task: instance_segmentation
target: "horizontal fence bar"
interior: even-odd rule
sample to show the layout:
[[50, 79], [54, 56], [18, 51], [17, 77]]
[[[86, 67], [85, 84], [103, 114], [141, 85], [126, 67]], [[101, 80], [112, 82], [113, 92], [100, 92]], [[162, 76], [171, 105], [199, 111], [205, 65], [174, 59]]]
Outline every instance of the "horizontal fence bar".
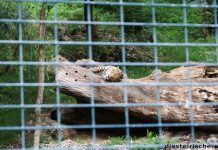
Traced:
[[218, 25], [214, 24], [192, 24], [186, 23], [188, 24], [180, 23], [153, 23], [135, 22], [107, 22], [91, 21], [93, 22], [85, 21], [76, 21], [58, 20], [28, 20], [10, 19], [0, 19], [0, 22], [3, 23], [25, 23], [38, 24], [42, 23], [49, 24], [58, 24], [62, 25], [65, 24], [86, 25], [90, 25], [88, 24], [95, 25], [99, 25], [120, 26], [135, 26], [158, 27], [205, 27], [203, 28], [208, 27], [214, 28], [218, 27]]
[[112, 2], [108, 1], [104, 2], [98, 1], [86, 1], [80, 0], [82, 1], [68, 0], [4, 0], [7, 2], [36, 2], [43, 3], [41, 2], [54, 3], [63, 3], [80, 4], [84, 4], [97, 5], [101, 5], [118, 6], [134, 6], [151, 7], [171, 7], [176, 8], [174, 7], [187, 8], [218, 8], [218, 6], [216, 5], [197, 4], [176, 4], [158, 3], [151, 3], [133, 2]]
[[[77, 146], [68, 148], [64, 148], [60, 146], [61, 147], [57, 147], [56, 146], [56, 150], [58, 148], [58, 150], [84, 150], [84, 149], [87, 150], [91, 150], [95, 149], [97, 150], [116, 149], [116, 150], [119, 149], [123, 149], [121, 148], [125, 149], [140, 148], [162, 148], [166, 145], [162, 144], [158, 144], [154, 145], [151, 144], [147, 145], [141, 145], [135, 144], [137, 145], [133, 144], [135, 145], [122, 145], [106, 146], [94, 146], [90, 147], [86, 146], [88, 147], [84, 146], [78, 147]], [[40, 148], [37, 150], [54, 150], [54, 148]], [[25, 150], [36, 150], [33, 148], [25, 148]], [[13, 149], [16, 150], [23, 150], [21, 149]]]
[[186, 127], [193, 126], [197, 127], [210, 126], [218, 126], [218, 122], [197, 123], [193, 122], [194, 123], [160, 123], [162, 124], [157, 123], [135, 124], [112, 124], [108, 125], [102, 124], [97, 124], [94, 126], [90, 124], [85, 125], [81, 124], [82, 125], [70, 125], [52, 126], [26, 126], [22, 128], [21, 126], [0, 126], [0, 131], [4, 131], [15, 130], [13, 131], [20, 130], [36, 130], [38, 129], [43, 130], [60, 129], [92, 129], [94, 128], [99, 129], [103, 129], [120, 128], [150, 128], [167, 127]]
[[105, 87], [110, 86], [127, 87], [141, 87], [145, 86], [150, 87], [161, 87], [178, 86], [190, 86], [194, 87], [203, 86], [218, 86], [218, 82], [215, 82], [214, 80], [209, 83], [207, 82], [170, 82], [163, 82], [145, 83], [130, 83], [126, 82], [120, 83], [114, 82], [96, 83], [59, 83], [60, 84], [56, 83], [0, 83], [0, 87], [36, 87], [40, 86], [49, 87], [55, 87], [68, 86], [73, 87], [86, 86]]
[[218, 44], [216, 43], [159, 43], [141, 42], [95, 42], [77, 41], [39, 41], [25, 40], [21, 41], [17, 40], [0, 40], [0, 44], [27, 44], [27, 45], [31, 44], [35, 44], [52, 45], [81, 45], [86, 46], [90, 45], [103, 46], [158, 46], [175, 47], [179, 46], [182, 47], [218, 47]]
[[[167, 146], [172, 145], [177, 145], [182, 147], [186, 147], [189, 148], [186, 146], [190, 145], [192, 146], [197, 145], [201, 146], [204, 145], [211, 148], [217, 148], [218, 146], [217, 146], [218, 144], [215, 143], [211, 144], [213, 143], [207, 144], [209, 143], [203, 144], [199, 144], [201, 143], [195, 144], [191, 144], [193, 143], [187, 144], [189, 143], [185, 144], [181, 143], [182, 144], [151, 144], [143, 145], [139, 144], [123, 145], [105, 146], [101, 146], [95, 145], [91, 147], [82, 146], [80, 147], [75, 147], [77, 146], [68, 148], [61, 147], [61, 145], [59, 145], [58, 150], [73, 150], [71, 149], [80, 150], [94, 150], [92, 149], [101, 150], [106, 150], [110, 149], [109, 150], [113, 149], [117, 150], [118, 149], [149, 149], [147, 148], [152, 149], [164, 149], [166, 145]], [[54, 150], [54, 148], [40, 148], [37, 150]], [[36, 150], [33, 148], [25, 148], [25, 150]], [[21, 149], [13, 149], [16, 150], [23, 150]]]
[[[200, 66], [218, 66], [218, 63], [206, 63], [208, 62], [202, 63], [194, 62], [186, 63], [188, 62], [183, 63], [173, 62], [159, 62], [155, 63], [149, 62], [114, 62], [98, 62], [102, 65], [119, 66], [178, 66], [183, 66], [187, 67]], [[89, 62], [85, 63], [65, 62], [47, 62], [29, 61], [21, 61], [23, 62], [15, 61], [0, 61], [0, 65], [34, 65], [38, 66], [42, 65], [55, 66], [78, 66], [82, 65], [87, 66], [96, 66], [96, 63], [91, 63], [93, 62], [87, 63]]]
[[54, 104], [39, 104], [41, 105], [35, 104], [27, 104], [23, 105], [17, 104], [10, 104], [4, 105], [6, 104], [0, 104], [0, 109], [11, 108], [11, 109], [22, 108], [109, 108], [113, 107], [114, 108], [119, 107], [123, 108], [128, 107], [176, 107], [187, 106], [187, 103], [189, 107], [194, 106], [210, 106], [208, 107], [218, 106], [218, 102], [199, 103], [194, 103], [196, 102], [191, 103], [181, 102], [175, 103], [177, 102], [173, 103], [159, 102], [161, 103], [131, 103], [125, 104], [125, 103], [107, 104], [93, 104], [95, 105], [89, 104], [58, 104], [60, 105]]

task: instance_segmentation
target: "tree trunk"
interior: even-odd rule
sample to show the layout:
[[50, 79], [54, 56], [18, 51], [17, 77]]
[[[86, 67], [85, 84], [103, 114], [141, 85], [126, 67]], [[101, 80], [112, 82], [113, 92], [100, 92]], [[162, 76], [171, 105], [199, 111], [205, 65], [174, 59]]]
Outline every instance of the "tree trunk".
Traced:
[[[91, 38], [92, 36], [92, 41], [96, 41], [97, 39], [97, 32], [96, 34], [97, 30], [95, 25], [91, 25], [91, 29], [92, 33]], [[87, 21], [88, 21], [88, 13], [87, 4], [84, 4], [84, 20]], [[94, 21], [93, 16], [93, 5], [90, 5], [90, 20], [93, 21]], [[89, 35], [88, 30], [88, 25], [86, 25], [86, 29], [87, 37], [87, 39]], [[83, 0], [86, 2], [87, 2], [87, 0]], [[95, 0], [91, 0], [89, 1], [93, 1]]]
[[[37, 97], [36, 104], [41, 104], [43, 103], [44, 87], [45, 86], [39, 86], [38, 91]], [[34, 135], [34, 143], [33, 147], [37, 149], [39, 148], [40, 140], [40, 130], [38, 129], [36, 129]], [[39, 34], [40, 40], [44, 40], [45, 39], [45, 35], [46, 29], [45, 23], [41, 23], [40, 25], [39, 23]], [[44, 45], [39, 45], [39, 62], [44, 62], [45, 60], [45, 49]], [[44, 83], [45, 71], [45, 66], [41, 65], [39, 67], [39, 83]], [[35, 109], [36, 113], [36, 126], [40, 126], [41, 124], [41, 108], [39, 107]], [[46, 19], [46, 15], [45, 13], [46, 9], [46, 5], [44, 2], [41, 7], [40, 14], [40, 20], [44, 20]]]
[[[190, 69], [190, 81], [193, 85], [190, 87], [186, 85], [182, 86], [178, 84], [183, 83], [187, 83], [187, 67], [180, 67], [170, 71], [169, 73], [159, 72], [159, 77], [160, 83], [168, 83], [165, 85], [161, 86], [159, 91], [160, 95], [160, 103], [165, 106], [160, 106], [162, 123], [181, 123], [179, 122], [187, 123], [192, 121], [195, 123], [200, 123], [217, 122], [218, 118], [218, 108], [217, 104], [218, 100], [218, 86], [201, 86], [200, 83], [218, 83], [218, 67], [191, 66]], [[117, 86], [94, 86], [94, 96], [95, 104], [117, 104], [121, 107], [106, 107], [101, 109], [103, 109], [116, 114], [123, 114], [125, 106], [124, 103], [124, 95], [122, 83], [135, 84], [146, 84], [141, 86], [128, 86], [128, 104], [137, 105], [139, 106], [128, 106], [129, 113], [132, 118], [137, 118], [141, 120], [145, 123], [157, 122], [158, 119], [156, 93], [157, 95], [157, 86], [153, 73], [150, 76], [138, 79], [127, 79], [117, 83]], [[58, 74], [59, 74], [57, 79], [60, 84], [62, 84], [60, 88], [61, 92], [75, 97], [79, 97], [79, 103], [90, 103], [90, 86], [82, 85], [90, 82], [90, 73], [89, 69], [76, 66], [72, 63], [68, 62], [65, 58], [58, 56], [61, 65]], [[107, 83], [99, 76], [94, 73], [93, 78], [94, 83]], [[189, 90], [191, 90], [192, 100], [195, 103], [200, 103], [206, 105], [197, 105], [189, 106]], [[193, 120], [190, 119], [190, 108], [193, 112]], [[54, 76], [54, 67], [49, 70]], [[176, 83], [179, 85], [170, 86], [167, 84], [172, 84]], [[180, 106], [171, 106], [174, 104], [178, 104]], [[100, 113], [104, 119], [104, 113]]]
[[[213, 24], [216, 22], [213, 20], [218, 18], [214, 18], [214, 9], [212, 8], [203, 8], [203, 14], [204, 24]], [[215, 28], [209, 27], [204, 27], [203, 30], [204, 35], [207, 37], [213, 35], [215, 32]], [[211, 5], [213, 4], [213, 0], [207, 0], [205, 1], [207, 5]]]

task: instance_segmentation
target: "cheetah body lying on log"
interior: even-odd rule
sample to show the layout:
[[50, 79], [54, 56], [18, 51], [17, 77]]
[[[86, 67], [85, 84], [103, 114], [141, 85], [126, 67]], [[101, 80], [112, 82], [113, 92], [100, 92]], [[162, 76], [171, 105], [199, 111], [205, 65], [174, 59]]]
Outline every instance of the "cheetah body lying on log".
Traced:
[[104, 66], [101, 64], [92, 60], [88, 59], [80, 59], [82, 60], [77, 60], [75, 63], [79, 65], [80, 64], [86, 64], [84, 65], [80, 65], [83, 67], [87, 68], [89, 67], [88, 63], [92, 63], [96, 64], [92, 69], [91, 67], [91, 71], [96, 74], [100, 75], [103, 79], [104, 80], [110, 82], [120, 82], [123, 78], [123, 73], [121, 69], [118, 68], [120, 67], [110, 66]]

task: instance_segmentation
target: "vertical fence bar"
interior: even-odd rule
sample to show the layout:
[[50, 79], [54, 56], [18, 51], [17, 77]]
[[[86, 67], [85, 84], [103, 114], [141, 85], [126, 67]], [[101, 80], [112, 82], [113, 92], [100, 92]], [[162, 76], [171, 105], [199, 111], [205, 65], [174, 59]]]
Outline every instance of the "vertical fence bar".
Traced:
[[[57, 116], [57, 122], [58, 128], [57, 126], [58, 138], [58, 143], [60, 144], [62, 140], [61, 129], [62, 131], [61, 126], [61, 120], [60, 103], [60, 90], [59, 81], [57, 80], [55, 80], [56, 84], [56, 100]], [[54, 24], [54, 39], [55, 55], [55, 63], [56, 61], [55, 70], [55, 75], [56, 79], [58, 79], [59, 71], [59, 61], [57, 56], [59, 55], [59, 51], [57, 41], [58, 43], [58, 28], [57, 24]], [[58, 4], [54, 3], [54, 20], [57, 21], [57, 5]], [[56, 0], [53, 1], [56, 2]]]
[[[214, 7], [214, 24], [217, 25], [218, 25], [218, 20], [217, 9], [218, 8]], [[215, 32], [216, 44], [218, 44], [218, 27], [215, 27]], [[218, 63], [218, 46], [216, 46], [216, 63]], [[213, 5], [217, 6], [217, 0], [214, 0], [213, 3]]]
[[[191, 127], [192, 143], [195, 143], [195, 129], [193, 124], [194, 118], [194, 113], [192, 109], [192, 85], [191, 85], [189, 86], [188, 87], [188, 102], [189, 112], [189, 116], [191, 124]], [[183, 9], [184, 27], [184, 35], [185, 45], [189, 44], [188, 43], [188, 35], [187, 18], [187, 11], [186, 0], [183, 0], [183, 5], [184, 5]], [[190, 54], [189, 47], [187, 46], [185, 46], [186, 62], [188, 65], [190, 62]], [[186, 76], [188, 83], [191, 83], [190, 74], [190, 68], [191, 67], [187, 66], [187, 76]]]
[[[159, 83], [159, 79], [158, 64], [158, 47], [156, 46], [157, 42], [157, 30], [155, 25], [153, 24], [156, 24], [156, 11], [155, 0], [152, 0], [152, 5], [153, 3], [152, 10], [152, 23], [153, 25], [152, 30], [153, 34], [154, 48], [154, 57], [155, 61], [154, 59], [155, 65], [155, 80], [157, 84]], [[158, 105], [156, 106], [157, 110], [158, 117], [159, 133], [159, 137], [160, 141], [159, 144], [162, 145], [163, 143], [163, 132], [162, 127], [161, 110], [161, 106]], [[156, 92], [156, 103], [159, 104], [161, 103], [160, 98], [160, 88], [159, 86], [155, 86], [157, 87]]]
[[[123, 3], [123, 0], [120, 0], [120, 19], [121, 27], [120, 25], [121, 31], [120, 29], [121, 33], [121, 37], [122, 49], [122, 62], [125, 63], [126, 63], [126, 48], [125, 43], [126, 45], [125, 40], [125, 29], [124, 24], [125, 20], [124, 19], [125, 15]], [[128, 89], [127, 87], [123, 87], [124, 102], [125, 108], [125, 116], [126, 132], [126, 142], [129, 146], [130, 142], [130, 133], [129, 122], [129, 118], [128, 101]], [[125, 65], [123, 67], [122, 65], [123, 72], [123, 76], [125, 80], [126, 77], [126, 65]]]
[[[92, 36], [92, 29], [93, 27], [91, 23], [92, 23], [91, 16], [91, 6], [90, 2], [92, 1], [88, 0], [86, 1], [87, 3], [87, 14], [88, 30], [88, 44], [89, 42], [88, 49], [88, 54], [89, 60], [92, 60], [93, 58], [93, 54], [92, 39], [93, 41]], [[95, 148], [96, 140], [96, 126], [95, 119], [96, 121], [95, 116], [95, 106], [94, 91], [94, 87], [92, 86], [90, 86], [91, 108], [92, 127], [92, 148]], [[90, 83], [93, 83], [94, 82], [93, 77], [92, 69], [90, 69]], [[88, 66], [91, 68], [92, 68], [92, 66]]]
[[[22, 149], [25, 149], [25, 112], [24, 108], [21, 108], [25, 106], [24, 101], [24, 86], [23, 88], [24, 80], [24, 75], [23, 58], [23, 45], [21, 44], [19, 44], [19, 54], [20, 70], [20, 85], [21, 83], [20, 89], [20, 93], [21, 109], [21, 127], [22, 131], [21, 133]], [[19, 23], [19, 42], [22, 42], [23, 30], [22, 13], [22, 1], [18, 1], [18, 15], [19, 19], [18, 17]]]

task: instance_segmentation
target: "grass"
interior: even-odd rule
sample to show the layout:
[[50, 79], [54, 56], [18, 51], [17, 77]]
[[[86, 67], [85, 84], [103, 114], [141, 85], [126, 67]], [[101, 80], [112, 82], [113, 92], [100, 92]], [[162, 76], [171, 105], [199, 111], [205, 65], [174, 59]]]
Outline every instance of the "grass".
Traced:
[[[20, 110], [18, 109], [0, 109], [0, 125], [1, 127], [12, 126], [20, 126], [21, 116]], [[16, 139], [20, 136], [21, 132], [20, 131], [16, 131], [8, 130], [9, 131], [4, 130], [6, 131], [1, 131], [0, 138], [1, 140], [0, 144], [0, 148], [6, 148], [5, 146], [11, 145], [12, 142], [13, 144]]]
[[131, 78], [135, 79], [144, 77], [150, 75], [153, 70], [153, 68], [149, 67], [127, 67], [127, 72], [128, 78]]
[[[158, 145], [160, 142], [160, 137], [156, 134], [154, 132], [150, 131], [147, 130], [147, 133], [145, 137], [131, 137], [130, 139], [130, 143], [133, 147], [134, 144], [135, 146], [140, 145]], [[128, 144], [125, 137], [123, 136], [119, 137], [119, 136], [117, 137], [109, 137], [109, 138], [106, 144], [105, 145], [105, 146], [124, 145]], [[163, 144], [175, 144], [181, 142], [177, 139], [164, 139], [163, 142]], [[157, 150], [160, 148], [146, 148], [146, 150]], [[130, 150], [139, 150], [139, 148], [133, 148]], [[141, 147], [140, 150], [143, 150]]]
[[1, 140], [0, 145], [0, 149], [9, 148], [11, 146], [19, 148], [21, 144], [20, 143], [19, 139], [20, 139], [21, 132], [19, 131], [1, 131], [0, 138]]

